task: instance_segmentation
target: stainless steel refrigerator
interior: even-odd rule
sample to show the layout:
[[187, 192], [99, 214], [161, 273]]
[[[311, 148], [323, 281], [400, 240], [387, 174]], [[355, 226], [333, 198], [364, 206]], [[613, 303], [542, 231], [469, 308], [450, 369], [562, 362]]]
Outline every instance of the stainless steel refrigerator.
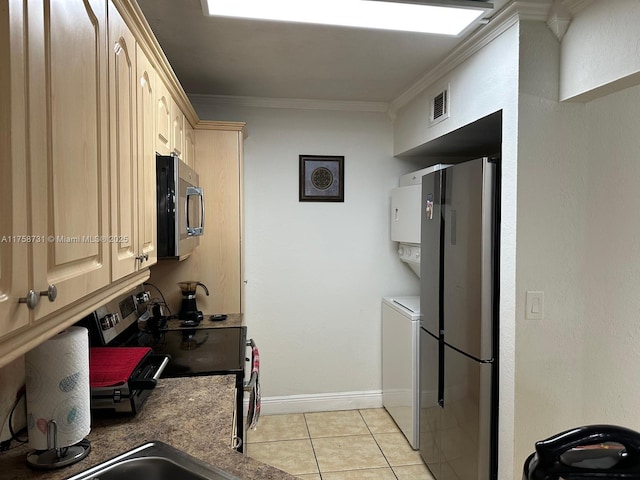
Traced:
[[492, 480], [497, 478], [497, 396], [498, 384], [497, 353], [499, 281], [499, 158], [481, 158], [461, 163], [424, 176], [422, 186], [421, 250], [420, 409], [420, 453], [436, 480]]

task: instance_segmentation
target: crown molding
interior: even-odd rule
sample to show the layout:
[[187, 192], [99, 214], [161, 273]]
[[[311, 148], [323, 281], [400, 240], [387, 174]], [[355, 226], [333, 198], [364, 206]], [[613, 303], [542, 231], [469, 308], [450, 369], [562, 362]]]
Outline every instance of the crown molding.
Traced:
[[547, 20], [547, 26], [561, 42], [569, 26], [572, 19], [572, 15], [570, 11], [566, 6], [564, 0], [555, 0], [553, 5], [549, 13], [549, 16]]
[[561, 2], [566, 9], [570, 12], [573, 17], [596, 1], [597, 0], [561, 0]]
[[195, 129], [202, 130], [230, 131], [236, 131], [241, 132], [246, 130], [246, 122], [237, 122], [221, 121], [201, 120], [195, 127]]
[[436, 81], [458, 66], [512, 27], [521, 20], [527, 20], [546, 21], [552, 2], [551, 0], [513, 1], [489, 19], [488, 23], [469, 36], [435, 67], [427, 72], [403, 93], [390, 103], [388, 114], [394, 120], [398, 110], [409, 103]]
[[246, 122], [218, 121], [205, 120], [201, 120], [193, 127], [196, 131], [200, 130], [225, 131], [237, 132], [242, 135], [242, 138], [245, 139], [248, 137], [248, 134]]
[[260, 97], [238, 96], [215, 95], [201, 94], [189, 94], [188, 96], [192, 103], [196, 104], [217, 105], [230, 105], [242, 107], [267, 108], [287, 109], [320, 110], [346, 111], [384, 113], [388, 111], [390, 103], [382, 102], [348, 101], [332, 100], [297, 99], [298, 98], [276, 98]]

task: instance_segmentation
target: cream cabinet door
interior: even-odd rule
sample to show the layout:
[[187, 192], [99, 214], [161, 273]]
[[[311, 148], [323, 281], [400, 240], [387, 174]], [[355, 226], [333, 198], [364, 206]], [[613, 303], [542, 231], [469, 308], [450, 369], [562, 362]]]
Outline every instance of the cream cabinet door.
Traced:
[[195, 132], [187, 120], [185, 119], [184, 123], [185, 127], [185, 132], [184, 137], [185, 141], [184, 156], [183, 161], [192, 168], [195, 169]]
[[0, 5], [0, 20], [5, 28], [0, 29], [0, 56], [9, 61], [0, 71], [0, 123], [0, 149], [3, 153], [3, 173], [0, 178], [0, 337], [27, 326], [29, 322], [29, 311], [26, 305], [19, 303], [19, 298], [25, 297], [29, 288], [28, 277], [28, 250], [30, 246], [28, 240], [46, 241], [46, 239], [31, 237], [28, 227], [26, 168], [27, 162], [27, 140], [25, 128], [26, 108], [26, 79], [25, 62], [27, 57], [24, 27], [24, 0], [11, 0]]
[[243, 201], [243, 123], [221, 125], [216, 122], [201, 122], [196, 132], [197, 167], [200, 173], [200, 183], [206, 195], [207, 207], [206, 216], [215, 219], [216, 225], [224, 225], [224, 228], [205, 228], [198, 254], [202, 281], [216, 294], [198, 300], [198, 307], [205, 311], [243, 312], [244, 302]]
[[156, 159], [154, 117], [156, 101], [155, 97], [156, 79], [156, 72], [140, 47], [138, 45], [137, 54], [137, 107], [138, 155], [138, 215], [139, 251], [143, 258], [141, 266], [151, 266], [157, 262], [156, 232], [157, 216], [156, 179]]
[[169, 155], [172, 150], [172, 115], [171, 110], [173, 101], [166, 87], [159, 76], [156, 80], [156, 95], [155, 99], [156, 105], [156, 145], [157, 152], [164, 155]]
[[33, 243], [33, 286], [35, 291], [46, 291], [51, 284], [57, 288], [57, 298], [52, 302], [42, 298], [34, 311], [37, 320], [108, 284], [110, 280], [110, 262], [108, 193], [108, 145], [106, 23], [106, 2], [102, 0], [43, 0], [39, 2], [29, 2], [28, 29], [29, 51], [29, 117], [31, 234], [47, 236], [47, 243]]
[[110, 123], [110, 179], [111, 233], [113, 237], [110, 242], [112, 265], [112, 280], [116, 280], [136, 271], [138, 264], [138, 225], [137, 221], [138, 195], [137, 143], [136, 84], [136, 43], [135, 39], [114, 5], [110, 0], [108, 6], [108, 35]]
[[172, 146], [171, 151], [177, 155], [180, 159], [184, 160], [184, 145], [185, 147], [184, 128], [185, 120], [184, 115], [173, 98], [171, 100], [172, 135]]

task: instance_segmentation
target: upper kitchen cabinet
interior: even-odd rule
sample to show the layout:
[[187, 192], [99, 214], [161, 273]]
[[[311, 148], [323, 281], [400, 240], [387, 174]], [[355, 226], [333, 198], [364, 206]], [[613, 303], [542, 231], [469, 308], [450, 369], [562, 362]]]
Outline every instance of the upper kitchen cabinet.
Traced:
[[169, 155], [172, 151], [172, 103], [173, 101], [167, 88], [158, 75], [156, 82], [156, 95], [155, 99], [156, 105], [155, 113], [156, 123], [156, 148], [157, 152], [163, 155]]
[[171, 148], [171, 152], [176, 154], [181, 159], [184, 161], [185, 135], [185, 125], [186, 121], [183, 113], [176, 102], [172, 97], [171, 102], [171, 110], [172, 128], [171, 141], [172, 139]]
[[243, 143], [246, 133], [245, 124], [240, 122], [217, 122], [201, 121], [196, 128], [196, 167], [200, 174], [200, 183], [204, 189], [207, 207], [205, 233], [201, 240], [198, 254], [200, 279], [216, 294], [203, 298], [203, 311], [241, 313], [244, 309], [243, 192]]
[[112, 298], [149, 279], [149, 266], [156, 262], [156, 217], [155, 154], [181, 153], [194, 162], [195, 151], [189, 126], [198, 124], [198, 118], [134, 0], [8, 0], [0, 3], [0, 54], [4, 61], [0, 76], [0, 146], [6, 157], [0, 184], [0, 368]]
[[156, 171], [155, 126], [154, 116], [156, 107], [155, 86], [157, 85], [156, 72], [151, 63], [140, 47], [137, 46], [137, 86], [138, 90], [137, 101], [138, 164], [138, 240], [139, 254], [142, 258], [144, 268], [157, 263], [157, 227]]
[[192, 168], [195, 169], [195, 130], [191, 126], [185, 118], [184, 126], [185, 126], [184, 132], [184, 137], [185, 143], [183, 161]]
[[172, 96], [160, 75], [158, 75], [156, 89], [156, 110], [157, 152], [163, 155], [175, 154], [182, 160], [188, 163], [185, 159], [185, 146], [187, 141], [185, 137], [185, 125], [190, 126], [178, 104]]
[[28, 112], [31, 234], [46, 237], [46, 242], [32, 243], [33, 289], [37, 292], [50, 292], [49, 299], [42, 299], [34, 311], [37, 320], [107, 285], [110, 281], [109, 179], [108, 144], [109, 123], [108, 112], [108, 96], [106, 6], [105, 0], [44, 0], [40, 2], [28, 2], [28, 66], [29, 108]]
[[108, 29], [110, 124], [110, 172], [111, 182], [110, 195], [112, 240], [110, 243], [112, 259], [112, 279], [117, 280], [136, 270], [138, 261], [137, 231], [138, 177], [137, 161], [136, 70], [136, 41], [115, 7], [110, 1], [108, 7], [109, 24]]
[[28, 326], [29, 320], [29, 311], [26, 305], [19, 303], [19, 298], [26, 297], [29, 288], [28, 269], [28, 246], [27, 239], [31, 240], [27, 223], [28, 214], [27, 205], [27, 141], [25, 127], [27, 102], [26, 97], [26, 64], [27, 60], [26, 43], [24, 39], [24, 0], [12, 0], [0, 3], [0, 56], [8, 61], [0, 71], [0, 121], [0, 150], [4, 153], [3, 172], [0, 179], [0, 335], [7, 334]]
[[112, 280], [117, 280], [154, 263], [156, 258], [154, 233], [156, 211], [155, 186], [155, 154], [153, 142], [153, 131], [155, 80], [155, 71], [138, 46], [132, 32], [127, 26], [113, 3], [109, 1], [109, 25], [108, 29], [110, 122], [110, 166], [111, 180], [110, 195], [111, 217], [111, 232]]

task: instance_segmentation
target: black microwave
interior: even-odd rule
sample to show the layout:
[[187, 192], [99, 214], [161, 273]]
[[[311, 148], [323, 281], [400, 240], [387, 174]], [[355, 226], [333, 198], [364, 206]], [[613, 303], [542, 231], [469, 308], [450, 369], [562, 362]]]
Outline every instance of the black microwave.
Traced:
[[175, 155], [162, 155], [156, 154], [157, 218], [157, 241], [159, 258], [173, 258], [184, 259], [199, 245], [199, 238], [204, 232], [204, 199], [203, 190], [199, 185], [199, 177], [197, 173]]

